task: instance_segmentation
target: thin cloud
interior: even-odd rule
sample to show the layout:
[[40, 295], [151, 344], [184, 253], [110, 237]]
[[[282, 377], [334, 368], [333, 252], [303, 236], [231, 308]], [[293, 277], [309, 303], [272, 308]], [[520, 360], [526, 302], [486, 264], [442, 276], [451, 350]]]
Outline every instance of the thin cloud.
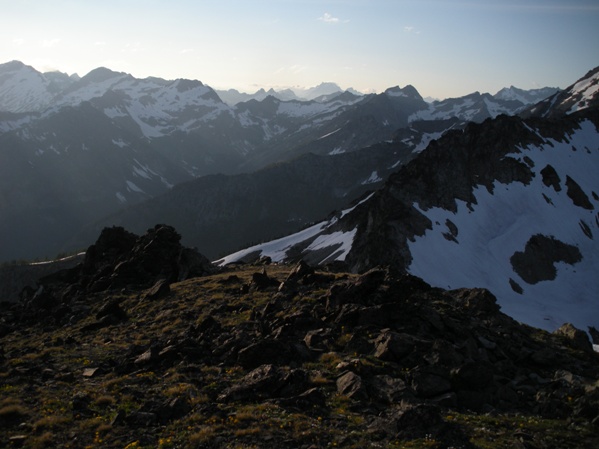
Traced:
[[14, 45], [16, 45], [20, 46], [24, 44], [25, 43], [25, 39], [21, 38], [16, 38], [12, 41]]
[[43, 40], [42, 43], [42, 47], [47, 48], [55, 47], [55, 46], [61, 42], [61, 39], [57, 38], [53, 38], [55, 39], [51, 39]]
[[183, 49], [178, 52], [181, 54], [185, 54], [190, 53], [194, 51], [194, 49], [190, 48], [185, 48], [187, 49]]
[[141, 44], [138, 42], [135, 42], [131, 43], [127, 43], [121, 50], [121, 52], [127, 52], [134, 53], [138, 52], [143, 49], [142, 48]]
[[325, 12], [322, 16], [318, 18], [318, 20], [323, 22], [332, 24], [345, 23], [349, 22], [349, 20], [342, 20], [339, 18], [334, 16], [327, 12]]
[[405, 33], [416, 34], [420, 34], [420, 30], [417, 30], [415, 27], [411, 26], [406, 26], [404, 27], [404, 31]]

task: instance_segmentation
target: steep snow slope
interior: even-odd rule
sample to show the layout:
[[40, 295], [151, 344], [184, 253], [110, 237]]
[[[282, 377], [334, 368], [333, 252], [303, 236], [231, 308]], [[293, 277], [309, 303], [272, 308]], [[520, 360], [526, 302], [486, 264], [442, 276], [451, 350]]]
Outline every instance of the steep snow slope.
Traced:
[[42, 110], [50, 104], [53, 95], [49, 92], [51, 81], [42, 74], [18, 61], [12, 61], [12, 62], [0, 65], [0, 111], [6, 111], [16, 113]]
[[[540, 145], [528, 145], [516, 152], [506, 155], [524, 163], [532, 161], [533, 177], [529, 185], [516, 182], [505, 184], [495, 181], [492, 192], [481, 186], [474, 188], [475, 202], [470, 205], [458, 200], [456, 212], [437, 207], [419, 211], [432, 222], [432, 228], [408, 243], [413, 260], [408, 268], [409, 272], [423, 278], [432, 285], [450, 289], [464, 287], [486, 287], [498, 296], [505, 312], [527, 323], [544, 328], [556, 328], [567, 320], [582, 328], [599, 324], [599, 220], [597, 194], [599, 187], [597, 175], [599, 171], [599, 150], [597, 129], [593, 123], [587, 120], [572, 134], [559, 141], [549, 138]], [[546, 279], [533, 283], [526, 282], [515, 271], [511, 259], [516, 252], [524, 251], [527, 242], [536, 234], [552, 237], [579, 250], [582, 260], [574, 263], [556, 262], [555, 279]], [[588, 194], [592, 208], [577, 206], [569, 196], [569, 189], [564, 185], [569, 176]], [[553, 167], [559, 178], [560, 191], [545, 183], [542, 171], [549, 166]], [[532, 265], [542, 261], [531, 260]]]
[[553, 118], [572, 113], [589, 107], [594, 104], [596, 106], [599, 101], [599, 67], [596, 67], [571, 86], [524, 110], [519, 114], [523, 117], [528, 117], [532, 116], [549, 118]]
[[584, 109], [596, 98], [599, 93], [599, 71], [595, 71], [592, 75], [577, 82], [570, 91], [570, 96], [564, 101], [568, 102], [573, 101], [573, 104], [568, 113], [574, 112], [578, 110]]

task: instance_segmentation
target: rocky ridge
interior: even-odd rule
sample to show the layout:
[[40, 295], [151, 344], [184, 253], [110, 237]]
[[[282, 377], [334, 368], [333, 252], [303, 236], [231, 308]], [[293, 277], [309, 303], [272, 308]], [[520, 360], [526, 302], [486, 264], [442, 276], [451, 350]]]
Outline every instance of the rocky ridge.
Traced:
[[78, 266], [46, 277], [21, 302], [2, 312], [0, 332], [0, 440], [5, 447], [194, 447], [201, 448], [254, 447], [269, 448], [380, 447], [443, 448], [512, 447], [536, 449], [592, 447], [599, 443], [599, 360], [585, 333], [566, 324], [553, 334], [518, 323], [501, 312], [494, 296], [486, 289], [441, 290], [409, 274], [399, 275], [380, 267], [359, 275], [340, 272], [334, 266], [315, 268], [301, 262], [294, 266], [272, 264], [266, 258], [253, 265], [234, 265], [217, 269], [196, 252], [182, 247], [175, 229], [160, 224], [139, 237], [120, 228], [106, 228]]

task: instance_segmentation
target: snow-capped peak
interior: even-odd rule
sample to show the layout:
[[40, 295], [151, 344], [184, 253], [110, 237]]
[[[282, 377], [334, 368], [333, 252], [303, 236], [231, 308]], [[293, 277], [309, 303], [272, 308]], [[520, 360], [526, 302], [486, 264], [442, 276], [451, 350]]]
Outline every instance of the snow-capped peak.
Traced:
[[574, 98], [576, 101], [569, 112], [573, 112], [588, 107], [590, 102], [598, 96], [599, 90], [599, 70], [595, 70], [573, 85], [573, 87], [569, 90], [570, 94], [570, 98]]
[[11, 62], [0, 65], [0, 110], [17, 113], [23, 112], [38, 111], [48, 106], [51, 101], [53, 96], [49, 91], [49, 87], [51, 83], [44, 75], [37, 71], [32, 67], [26, 65], [19, 61], [11, 61]]

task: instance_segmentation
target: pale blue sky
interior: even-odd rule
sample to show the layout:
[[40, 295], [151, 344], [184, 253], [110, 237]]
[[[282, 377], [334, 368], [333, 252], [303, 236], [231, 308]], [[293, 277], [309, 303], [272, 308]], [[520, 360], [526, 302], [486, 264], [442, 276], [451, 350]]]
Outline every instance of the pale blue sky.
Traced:
[[544, 86], [565, 87], [599, 64], [599, 0], [481, 0], [477, 1], [429, 0], [163, 0], [43, 0], [0, 0], [0, 63], [17, 59], [41, 71], [56, 70], [84, 75], [96, 67], [103, 66], [139, 77], [156, 76], [168, 79], [185, 78], [197, 79], [215, 88], [234, 88], [251, 92], [263, 87], [313, 86], [325, 81], [333, 81], [345, 88], [379, 92], [391, 86], [413, 84], [422, 95], [440, 98], [461, 96], [476, 90], [493, 93], [511, 84], [526, 89]]

